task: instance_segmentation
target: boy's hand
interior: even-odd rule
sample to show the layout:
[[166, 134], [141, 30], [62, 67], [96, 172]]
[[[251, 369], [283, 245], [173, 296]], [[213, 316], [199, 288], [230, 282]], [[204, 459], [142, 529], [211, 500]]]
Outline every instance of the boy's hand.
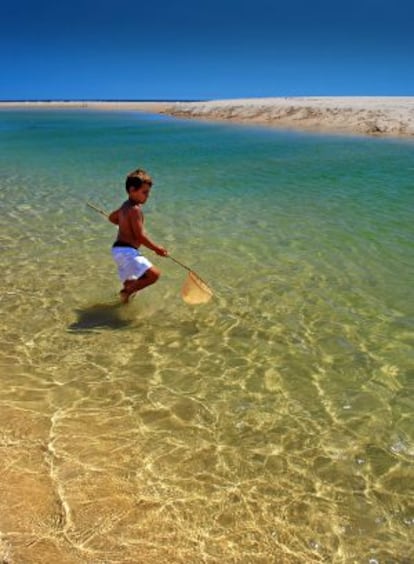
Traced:
[[168, 256], [168, 252], [165, 248], [161, 247], [157, 247], [155, 250], [156, 254], [161, 255], [159, 256], [164, 256], [164, 257]]

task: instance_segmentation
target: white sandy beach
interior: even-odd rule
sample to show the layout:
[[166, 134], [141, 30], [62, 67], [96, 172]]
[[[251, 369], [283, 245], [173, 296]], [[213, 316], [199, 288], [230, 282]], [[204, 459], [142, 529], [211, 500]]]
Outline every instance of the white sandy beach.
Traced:
[[181, 117], [215, 120], [226, 120], [264, 124], [284, 128], [328, 132], [385, 136], [414, 136], [414, 97], [280, 97], [278, 98], [261, 98], [221, 100], [202, 102], [185, 102], [176, 103], [167, 108], [166, 113]]
[[244, 123], [258, 123], [281, 128], [347, 134], [356, 134], [380, 136], [414, 136], [414, 97], [280, 97], [274, 98], [229, 99], [198, 102], [102, 102], [98, 101], [48, 102], [0, 102], [0, 108], [79, 108], [101, 110], [139, 111], [166, 114], [183, 118], [230, 121]]

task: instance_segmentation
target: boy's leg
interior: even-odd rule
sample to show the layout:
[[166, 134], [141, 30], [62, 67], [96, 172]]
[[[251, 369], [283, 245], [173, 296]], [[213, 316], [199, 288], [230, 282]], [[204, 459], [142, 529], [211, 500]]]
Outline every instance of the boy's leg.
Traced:
[[124, 282], [124, 286], [120, 293], [122, 303], [127, 303], [131, 295], [141, 290], [150, 285], [154, 284], [159, 278], [161, 273], [159, 269], [153, 266], [152, 266], [138, 279], [131, 280], [127, 280]]
[[133, 287], [134, 280], [127, 280], [125, 281], [124, 282], [123, 287], [119, 294], [121, 302], [125, 304], [128, 303], [130, 295], [133, 293], [132, 285]]

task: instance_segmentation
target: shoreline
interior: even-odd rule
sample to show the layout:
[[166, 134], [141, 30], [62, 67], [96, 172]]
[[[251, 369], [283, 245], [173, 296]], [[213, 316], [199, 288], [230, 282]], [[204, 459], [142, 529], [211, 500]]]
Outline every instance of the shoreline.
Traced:
[[30, 101], [14, 101], [0, 102], [0, 109], [88, 109], [108, 111], [138, 111], [168, 115], [180, 118], [264, 125], [282, 129], [328, 133], [365, 135], [379, 137], [414, 137], [414, 97], [280, 97], [276, 98], [249, 98], [186, 102], [152, 101]]

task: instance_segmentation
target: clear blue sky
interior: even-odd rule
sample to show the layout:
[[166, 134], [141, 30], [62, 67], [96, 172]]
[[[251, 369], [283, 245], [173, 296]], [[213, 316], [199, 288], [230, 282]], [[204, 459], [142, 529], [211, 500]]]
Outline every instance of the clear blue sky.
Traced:
[[5, 0], [0, 15], [0, 99], [200, 99], [265, 96], [336, 95], [414, 95], [414, 0], [132, 0], [73, 0], [62, 3], [57, 0]]

